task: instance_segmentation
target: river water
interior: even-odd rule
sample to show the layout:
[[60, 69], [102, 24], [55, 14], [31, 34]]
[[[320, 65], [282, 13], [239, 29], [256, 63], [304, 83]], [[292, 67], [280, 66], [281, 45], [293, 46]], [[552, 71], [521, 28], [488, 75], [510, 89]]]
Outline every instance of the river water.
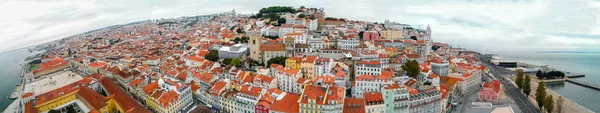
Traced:
[[[553, 68], [566, 71], [572, 72], [581, 73], [586, 75], [586, 77], [579, 78], [575, 78], [575, 79], [583, 81], [594, 84], [600, 84], [600, 53], [528, 53], [526, 54], [499, 54], [502, 58], [507, 60], [511, 60], [533, 64], [538, 65], [548, 65]], [[547, 83], [548, 88], [577, 103], [595, 112], [600, 112], [600, 103], [599, 105], [600, 99], [596, 96], [600, 95], [600, 91], [592, 89], [571, 83], [567, 82], [556, 82], [554, 83]]]
[[7, 98], [14, 90], [15, 92], [16, 85], [20, 83], [21, 79], [20, 75], [21, 73], [21, 64], [25, 63], [24, 59], [35, 54], [27, 51], [27, 49], [17, 49], [19, 50], [7, 51], [9, 52], [0, 53], [0, 97], [0, 111], [4, 111], [8, 105], [12, 103], [14, 101]]

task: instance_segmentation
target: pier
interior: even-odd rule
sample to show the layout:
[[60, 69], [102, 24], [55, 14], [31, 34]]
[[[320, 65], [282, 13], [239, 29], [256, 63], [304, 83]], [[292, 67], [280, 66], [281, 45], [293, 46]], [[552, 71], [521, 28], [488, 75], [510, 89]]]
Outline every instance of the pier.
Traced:
[[566, 81], [579, 85], [590, 88], [597, 90], [600, 90], [600, 86], [598, 85], [593, 84], [577, 80], [567, 79], [566, 80]]
[[581, 74], [579, 75], [566, 75], [567, 78], [574, 78], [585, 77], [585, 75]]

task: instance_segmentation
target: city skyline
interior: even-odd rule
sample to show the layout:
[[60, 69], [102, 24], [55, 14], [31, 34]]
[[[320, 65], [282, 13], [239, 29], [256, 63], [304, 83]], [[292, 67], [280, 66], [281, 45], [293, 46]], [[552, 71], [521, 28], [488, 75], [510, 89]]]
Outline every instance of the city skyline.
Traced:
[[0, 53], [16, 49], [39, 44], [109, 26], [151, 19], [170, 18], [227, 12], [233, 9], [242, 14], [256, 13], [261, 8], [268, 6], [321, 7], [327, 10], [327, 16], [336, 17], [344, 17], [351, 20], [364, 20], [374, 22], [381, 22], [387, 20], [414, 25], [426, 26], [430, 24], [435, 31], [432, 35], [433, 39], [469, 49], [487, 53], [509, 53], [515, 51], [560, 52], [600, 52], [600, 31], [600, 17], [600, 2], [588, 0], [574, 1], [506, 1], [472, 2], [463, 1], [453, 2], [430, 1], [424, 2], [402, 1], [373, 1], [371, 5], [364, 1], [267, 1], [259, 0], [257, 1], [186, 1], [164, 2], [126, 1], [82, 1], [72, 2], [68, 1], [50, 2], [28, 1], [8, 1], [0, 2], [1, 14], [10, 16], [1, 19], [0, 38]]
[[[74, 1], [12, 1], [0, 2], [0, 13], [12, 16], [0, 20], [0, 61], [4, 64], [0, 71], [3, 77], [2, 96], [8, 98], [0, 100], [0, 109], [7, 113], [47, 113], [68, 112], [101, 113], [113, 112], [130, 113], [194, 113], [203, 112], [250, 113], [342, 113], [471, 113], [538, 113], [543, 112], [590, 113], [600, 111], [595, 97], [600, 89], [598, 71], [589, 68], [600, 67], [600, 31], [598, 16], [600, 2], [587, 0], [569, 1], [427, 1], [421, 2], [401, 1], [256, 1]], [[38, 44], [42, 42], [39, 46], [9, 50]]]

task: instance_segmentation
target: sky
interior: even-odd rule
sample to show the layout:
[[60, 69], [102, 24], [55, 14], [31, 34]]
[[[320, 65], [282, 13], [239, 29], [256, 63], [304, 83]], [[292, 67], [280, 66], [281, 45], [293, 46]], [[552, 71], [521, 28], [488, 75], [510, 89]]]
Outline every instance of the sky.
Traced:
[[313, 7], [325, 9], [326, 16], [376, 22], [387, 20], [424, 27], [430, 25], [433, 33], [432, 37], [434, 41], [444, 42], [456, 47], [460, 47], [487, 53], [550, 52], [600, 52], [600, 0], [453, 0], [421, 0], [417, 1], [401, 0], [258, 0], [241, 0], [237, 1], [223, 0], [176, 0], [162, 1], [140, 0], [82, 0], [74, 1], [52, 0], [1, 0], [0, 5], [0, 53], [29, 46], [40, 44], [97, 29], [109, 26], [151, 19], [170, 18], [228, 12], [234, 9], [239, 13], [247, 14], [256, 13], [263, 7], [274, 6]]

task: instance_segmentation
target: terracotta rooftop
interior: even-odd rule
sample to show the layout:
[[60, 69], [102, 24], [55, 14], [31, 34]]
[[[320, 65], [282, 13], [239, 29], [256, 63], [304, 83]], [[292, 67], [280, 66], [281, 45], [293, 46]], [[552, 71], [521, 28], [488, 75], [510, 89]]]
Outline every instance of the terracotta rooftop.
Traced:
[[117, 103], [123, 108], [126, 113], [150, 113], [150, 111], [149, 111], [143, 107], [134, 99], [122, 89], [115, 83], [112, 80], [108, 79], [101, 79], [100, 82], [104, 87], [108, 94], [114, 94], [115, 96], [114, 98]]
[[260, 50], [263, 51], [285, 51], [285, 45], [283, 44], [263, 44], [262, 46], [261, 44]]
[[299, 105], [298, 100], [300, 97], [300, 95], [289, 93], [287, 93], [281, 100], [277, 100], [272, 104], [271, 109], [271, 110], [276, 111], [284, 112], [289, 113], [297, 113], [301, 110], [299, 110]]
[[80, 98], [81, 97], [83, 99], [93, 107], [93, 109], [100, 109], [108, 104], [107, 101], [111, 98], [115, 96], [113, 95], [108, 96], [110, 97], [106, 97], [99, 93], [98, 93], [92, 89], [91, 89], [88, 87], [80, 87], [79, 91], [77, 92]]
[[172, 90], [170, 91], [169, 91], [161, 95], [159, 99], [158, 99], [160, 103], [161, 104], [165, 107], [166, 107], [173, 104], [173, 102], [174, 102], [179, 99], [179, 94], [173, 90]]
[[363, 94], [365, 99], [366, 103], [373, 102], [383, 102], [383, 98], [382, 93], [378, 92], [366, 92]]
[[362, 98], [346, 98], [344, 101], [343, 109], [343, 113], [366, 113], [365, 108], [365, 100]]
[[372, 61], [361, 61], [357, 62], [357, 64], [361, 64], [374, 65], [381, 65], [381, 62], [376, 60]]

